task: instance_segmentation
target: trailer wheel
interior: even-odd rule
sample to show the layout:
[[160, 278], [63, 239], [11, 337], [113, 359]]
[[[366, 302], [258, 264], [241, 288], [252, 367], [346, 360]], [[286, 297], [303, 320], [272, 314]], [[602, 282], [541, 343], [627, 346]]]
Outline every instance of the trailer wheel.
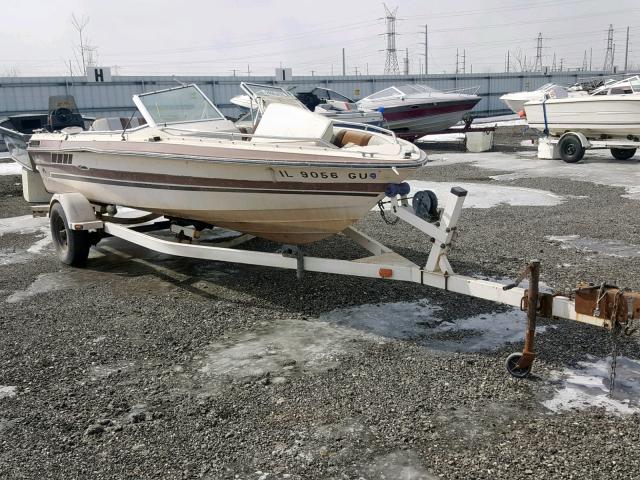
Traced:
[[506, 360], [506, 366], [507, 370], [513, 377], [518, 378], [524, 378], [530, 375], [531, 369], [531, 365], [525, 368], [518, 368], [518, 363], [523, 356], [521, 352], [515, 352], [508, 356]]
[[563, 136], [558, 145], [560, 156], [565, 163], [575, 163], [580, 161], [584, 157], [585, 149], [577, 136], [572, 134]]
[[626, 160], [630, 159], [634, 156], [636, 152], [636, 148], [611, 148], [610, 150], [613, 157], [618, 160]]
[[56, 251], [61, 262], [68, 265], [79, 267], [84, 266], [88, 257], [91, 244], [90, 236], [88, 231], [75, 231], [70, 229], [63, 208], [59, 203], [55, 203], [51, 209], [50, 214], [50, 226], [52, 238]]

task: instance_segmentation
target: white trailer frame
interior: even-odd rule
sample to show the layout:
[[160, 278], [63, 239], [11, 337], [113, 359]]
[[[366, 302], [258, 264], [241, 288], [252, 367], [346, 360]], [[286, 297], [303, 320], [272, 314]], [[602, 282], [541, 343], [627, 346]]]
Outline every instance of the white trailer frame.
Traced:
[[[578, 313], [573, 299], [561, 295], [538, 294], [537, 284], [539, 263], [531, 263], [530, 289], [475, 278], [455, 273], [447, 257], [457, 231], [457, 225], [467, 193], [463, 188], [453, 187], [444, 209], [440, 209], [438, 221], [431, 223], [418, 216], [409, 206], [407, 197], [394, 197], [389, 200], [390, 213], [424, 233], [432, 244], [426, 263], [423, 267], [405, 258], [371, 237], [353, 227], [346, 228], [342, 233], [370, 252], [371, 256], [353, 260], [346, 260], [305, 256], [300, 249], [293, 247], [278, 253], [233, 248], [252, 237], [248, 234], [214, 246], [169, 240], [136, 230], [142, 223], [132, 224], [129, 218], [126, 224], [115, 223], [119, 218], [101, 212], [104, 208], [92, 205], [81, 194], [58, 194], [51, 199], [50, 210], [58, 202], [64, 209], [70, 230], [99, 231], [161, 253], [190, 258], [282, 268], [296, 270], [301, 275], [303, 271], [317, 272], [410, 282], [512, 306], [527, 310], [529, 320], [524, 353], [510, 356], [509, 372], [516, 376], [527, 376], [534, 358], [533, 345], [536, 316], [567, 319], [602, 327], [610, 327], [615, 321], [598, 315], [600, 303], [593, 309], [594, 315]], [[173, 226], [172, 232], [188, 233], [194, 229]], [[145, 231], [150, 231], [147, 214], [144, 218]]]
[[633, 150], [640, 149], [640, 140], [633, 140], [617, 138], [607, 139], [590, 139], [581, 132], [577, 132], [569, 131], [560, 136], [548, 134], [538, 139], [538, 158], [543, 159], [562, 159], [561, 153], [559, 149], [559, 145], [562, 140], [569, 136], [574, 136], [578, 138], [584, 150], [607, 149], [626, 149]]

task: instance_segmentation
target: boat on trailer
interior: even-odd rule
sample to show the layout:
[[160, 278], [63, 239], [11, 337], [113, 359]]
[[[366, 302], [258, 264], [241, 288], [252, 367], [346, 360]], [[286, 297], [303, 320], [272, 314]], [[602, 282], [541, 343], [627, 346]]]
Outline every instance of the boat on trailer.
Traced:
[[466, 115], [480, 102], [481, 98], [477, 94], [478, 88], [466, 89], [445, 92], [439, 91], [425, 85], [413, 84], [389, 87], [366, 97], [357, 102], [358, 107], [364, 110], [380, 111], [383, 115], [386, 127], [398, 133], [404, 133], [419, 132], [424, 134], [443, 131], [463, 120]]
[[133, 100], [146, 123], [132, 128], [117, 121], [116, 130], [105, 131], [73, 129], [34, 133], [29, 140], [27, 151], [31, 168], [39, 173], [48, 192], [55, 193], [80, 193], [94, 204], [124, 206], [155, 213], [182, 221], [188, 220], [231, 229], [282, 243], [306, 244], [340, 232], [367, 214], [385, 196], [385, 190], [398, 187], [426, 161], [426, 154], [410, 143], [397, 138], [393, 132], [378, 127], [338, 123], [281, 99], [275, 102], [268, 95], [255, 97], [264, 105], [263, 113], [251, 132], [242, 131], [226, 118], [195, 84], [133, 96]]

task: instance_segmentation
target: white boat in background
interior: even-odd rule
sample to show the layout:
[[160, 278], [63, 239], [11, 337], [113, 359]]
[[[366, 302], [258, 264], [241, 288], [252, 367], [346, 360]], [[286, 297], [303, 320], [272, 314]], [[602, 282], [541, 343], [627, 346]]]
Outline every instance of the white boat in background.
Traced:
[[565, 98], [570, 96], [567, 88], [553, 83], [547, 83], [535, 90], [531, 91], [524, 91], [511, 93], [503, 95], [499, 98], [515, 113], [520, 113], [523, 109], [525, 103], [529, 101], [541, 100], [547, 97], [550, 98]]
[[[251, 121], [261, 112], [256, 100], [256, 96], [268, 97], [279, 102], [284, 102], [307, 109], [337, 122], [348, 122], [361, 123], [380, 126], [383, 122], [383, 117], [381, 113], [376, 111], [361, 111], [352, 100], [331, 90], [317, 87], [307, 92], [297, 94], [293, 91], [284, 89], [277, 86], [256, 84], [243, 82], [240, 86], [246, 94], [236, 96], [230, 99], [232, 103], [250, 111], [239, 119], [239, 126], [246, 128]], [[311, 92], [316, 99], [318, 95], [322, 96], [323, 103], [310, 101]]]
[[99, 209], [112, 205], [129, 207], [162, 215], [176, 222], [193, 222], [221, 227], [288, 244], [306, 244], [340, 232], [367, 214], [385, 195], [386, 189], [407, 188], [401, 183], [427, 160], [425, 154], [412, 144], [397, 138], [393, 132], [372, 126], [336, 124], [331, 120], [290, 102], [289, 97], [276, 101], [266, 92], [253, 92], [262, 112], [260, 120], [249, 133], [241, 131], [219, 111], [196, 85], [188, 85], [134, 96], [134, 103], [146, 121], [145, 125], [96, 120], [92, 132], [72, 127], [53, 132], [36, 132], [28, 138], [27, 159], [31, 168], [39, 173], [48, 192], [55, 193], [80, 193]]
[[512, 93], [501, 96], [500, 99], [515, 113], [520, 114], [524, 109], [524, 104], [529, 101], [541, 100], [545, 98], [562, 98], [587, 96], [590, 92], [586, 84], [577, 84], [570, 87], [563, 86], [552, 83], [547, 83], [535, 90], [531, 91], [525, 91]]
[[589, 95], [561, 98], [547, 98], [531, 101], [524, 104], [525, 115], [529, 126], [555, 136], [561, 135], [567, 132], [576, 132], [584, 134], [588, 138], [635, 138], [640, 136], [640, 81], [640, 77], [635, 76], [618, 81], [606, 84]]
[[439, 91], [424, 85], [413, 84], [409, 85], [394, 86], [384, 89], [360, 100], [356, 103], [362, 110], [379, 111], [383, 114], [386, 127], [398, 133], [427, 133], [443, 131], [457, 123], [480, 102], [481, 98], [476, 95], [478, 88], [470, 89], [473, 93], [464, 93], [465, 90], [446, 92]]

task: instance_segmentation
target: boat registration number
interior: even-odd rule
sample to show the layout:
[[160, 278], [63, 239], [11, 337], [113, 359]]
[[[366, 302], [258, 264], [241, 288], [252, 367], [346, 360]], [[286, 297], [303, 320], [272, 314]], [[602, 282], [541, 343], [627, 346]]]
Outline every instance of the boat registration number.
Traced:
[[281, 169], [276, 171], [280, 178], [292, 179], [296, 178], [309, 179], [335, 179], [344, 178], [352, 180], [361, 179], [359, 180], [376, 179], [378, 175], [374, 172], [351, 172], [321, 171], [308, 171], [304, 170], [296, 171], [290, 171]]

